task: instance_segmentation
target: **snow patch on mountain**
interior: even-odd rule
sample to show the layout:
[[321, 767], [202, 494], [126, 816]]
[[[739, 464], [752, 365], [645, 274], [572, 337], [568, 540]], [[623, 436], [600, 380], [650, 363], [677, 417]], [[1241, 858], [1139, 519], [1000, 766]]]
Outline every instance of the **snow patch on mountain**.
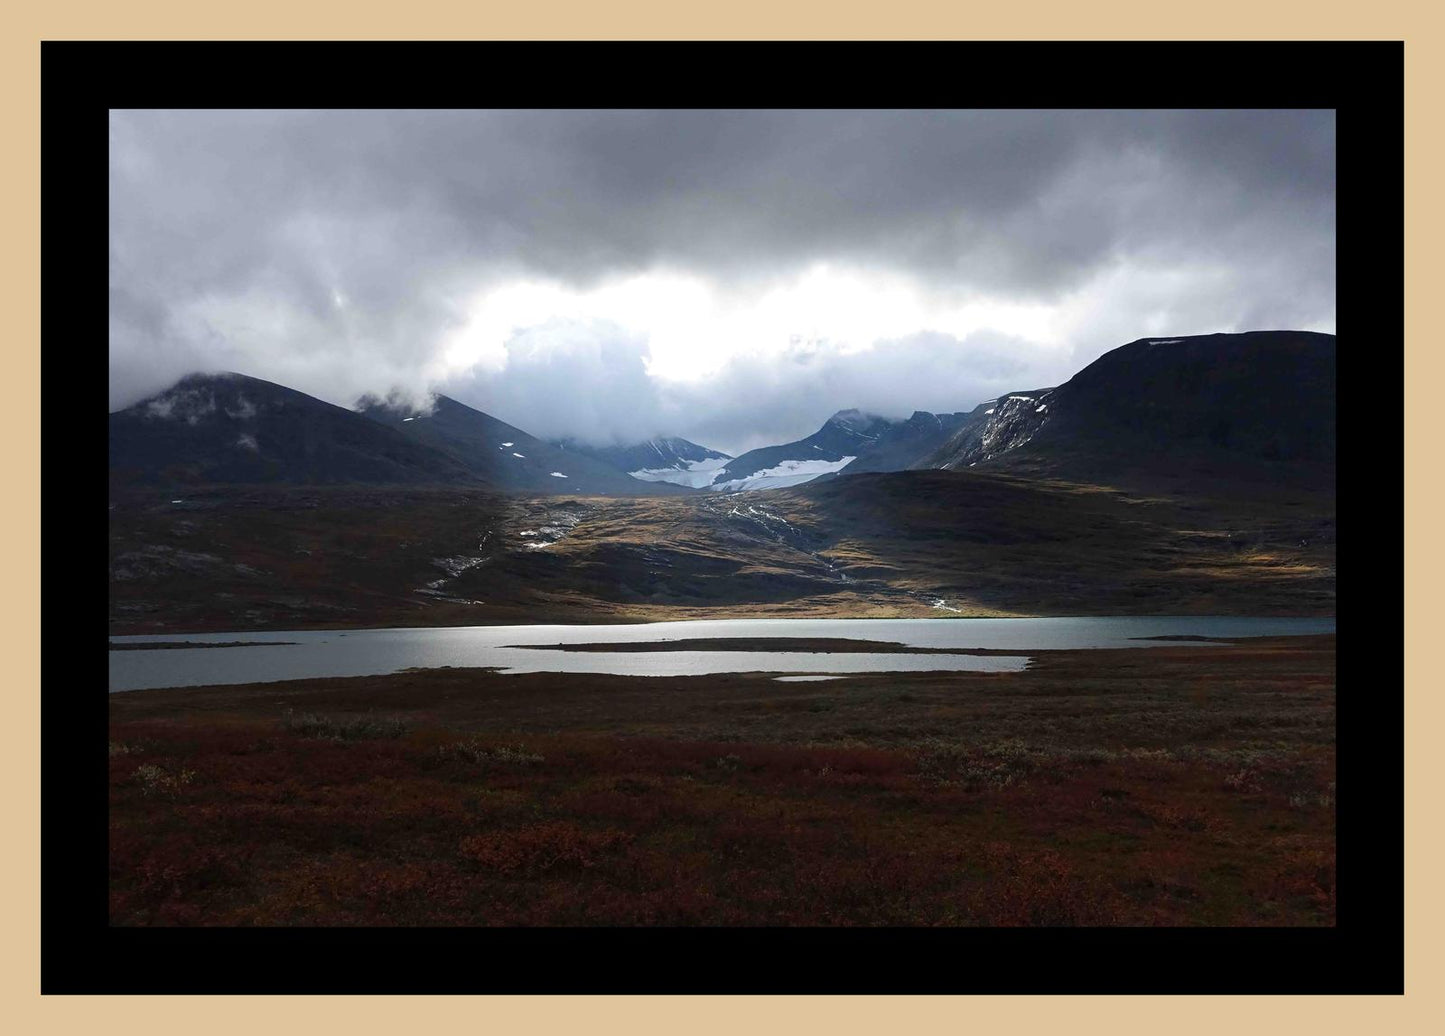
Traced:
[[825, 474], [839, 471], [854, 460], [857, 456], [846, 456], [836, 461], [820, 460], [786, 460], [775, 466], [755, 472], [745, 477], [711, 486], [713, 490], [725, 492], [779, 488], [803, 484]]
[[703, 488], [709, 486], [715, 478], [718, 471], [725, 466], [730, 458], [720, 456], [697, 460], [681, 462], [685, 467], [644, 468], [628, 472], [631, 477], [650, 482], [668, 482], [693, 488]]

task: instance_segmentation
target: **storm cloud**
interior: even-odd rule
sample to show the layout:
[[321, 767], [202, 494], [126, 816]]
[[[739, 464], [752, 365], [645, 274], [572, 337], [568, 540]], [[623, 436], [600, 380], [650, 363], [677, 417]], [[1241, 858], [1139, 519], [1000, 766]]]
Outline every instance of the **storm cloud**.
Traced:
[[447, 392], [538, 434], [617, 438], [670, 432], [733, 451], [806, 426], [838, 408], [961, 410], [998, 391], [1057, 383], [1108, 349], [1142, 336], [1286, 327], [1334, 331], [1334, 123], [1333, 112], [979, 111], [536, 112], [115, 111], [110, 118], [110, 406], [124, 406], [193, 370], [235, 369], [348, 405], [365, 391]]

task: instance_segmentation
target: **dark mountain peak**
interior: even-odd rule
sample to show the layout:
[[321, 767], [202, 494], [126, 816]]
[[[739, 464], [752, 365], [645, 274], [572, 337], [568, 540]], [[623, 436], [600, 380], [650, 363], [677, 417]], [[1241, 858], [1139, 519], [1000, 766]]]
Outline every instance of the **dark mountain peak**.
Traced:
[[180, 421], [192, 426], [208, 421], [225, 419], [247, 419], [255, 416], [257, 403], [283, 400], [294, 397], [311, 398], [286, 387], [234, 372], [195, 372], [182, 377], [174, 385], [120, 412], [131, 413], [148, 420], [167, 420]]
[[167, 389], [109, 417], [109, 449], [112, 480], [122, 483], [181, 484], [218, 483], [349, 483], [406, 484], [474, 481], [455, 460], [411, 441], [361, 415], [281, 385], [235, 372], [189, 374]]
[[1335, 452], [1335, 336], [1313, 332], [1264, 331], [1193, 336], [1156, 336], [1136, 340], [1102, 355], [1057, 389], [1010, 392], [986, 403], [928, 463], [956, 469], [988, 462], [1032, 464], [1091, 477], [1150, 464], [1164, 467], [1199, 464], [1239, 468], [1271, 462], [1333, 464]]
[[816, 435], [828, 437], [831, 445], [846, 453], [857, 454], [893, 427], [901, 422], [859, 409], [846, 409], [838, 412], [828, 419]]
[[1217, 362], [1244, 355], [1279, 355], [1298, 354], [1319, 356], [1334, 350], [1336, 335], [1318, 332], [1281, 330], [1268, 330], [1185, 336], [1159, 336], [1137, 339], [1104, 354], [1079, 373], [1098, 367], [1106, 371], [1115, 365], [1135, 363], [1144, 360], [1157, 363], [1173, 363], [1195, 358]]
[[893, 423], [886, 418], [854, 408], [839, 411], [832, 415], [826, 423], [849, 430], [867, 433], [872, 428]]
[[166, 392], [215, 385], [223, 385], [249, 382], [276, 387], [282, 387], [237, 372], [229, 371], [220, 371], [206, 372], [198, 371], [184, 375]]
[[693, 461], [715, 459], [730, 459], [731, 455], [698, 444], [678, 436], [662, 436], [650, 440], [644, 445], [650, 447], [663, 456], [671, 456], [683, 461]]
[[111, 416], [125, 415], [147, 421], [179, 423], [189, 427], [246, 425], [264, 421], [266, 414], [284, 410], [349, 413], [344, 409], [289, 387], [236, 372], [195, 372], [184, 376], [172, 386]]

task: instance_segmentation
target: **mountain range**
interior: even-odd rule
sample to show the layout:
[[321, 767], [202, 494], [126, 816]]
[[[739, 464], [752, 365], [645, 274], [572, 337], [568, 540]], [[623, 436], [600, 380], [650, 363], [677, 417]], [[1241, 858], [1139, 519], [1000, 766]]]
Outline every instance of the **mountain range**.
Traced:
[[1262, 332], [1179, 339], [1141, 339], [1106, 354], [1061, 385], [1002, 393], [964, 413], [916, 413], [904, 421], [845, 409], [806, 438], [729, 457], [685, 440], [661, 437], [622, 448], [547, 441], [442, 395], [423, 408], [369, 398], [351, 411], [242, 374], [195, 376], [110, 417], [111, 632], [461, 625], [513, 622], [650, 621], [711, 617], [1160, 614], [1333, 614], [1335, 595], [1335, 339], [1325, 334]]
[[589, 454], [555, 445], [444, 395], [436, 395], [429, 409], [365, 396], [358, 404], [358, 414], [388, 427], [426, 447], [457, 461], [478, 481], [500, 491], [589, 495], [646, 495], [686, 492], [673, 484], [646, 484]]
[[640, 443], [597, 446], [572, 440], [546, 441], [446, 396], [437, 394], [426, 408], [368, 395], [348, 411], [291, 389], [236, 373], [190, 375], [162, 393], [109, 416], [111, 483], [176, 486], [226, 483], [472, 485], [497, 491], [588, 496], [635, 496], [778, 489], [817, 480], [872, 472], [989, 467], [1083, 479], [1151, 466], [1162, 469], [1278, 467], [1332, 471], [1335, 452], [1335, 336], [1310, 332], [1266, 331], [1186, 337], [1140, 339], [1107, 353], [1060, 386], [1004, 393], [967, 411], [939, 414], [919, 411], [902, 421], [854, 409], [839, 411], [805, 439], [751, 450], [736, 458], [678, 437], [657, 437]]
[[629, 474], [632, 478], [648, 482], [667, 482], [691, 488], [702, 488], [711, 484], [717, 471], [733, 458], [728, 455], [677, 437], [662, 437], [635, 444], [597, 447], [566, 438], [556, 443], [560, 448], [584, 454]]

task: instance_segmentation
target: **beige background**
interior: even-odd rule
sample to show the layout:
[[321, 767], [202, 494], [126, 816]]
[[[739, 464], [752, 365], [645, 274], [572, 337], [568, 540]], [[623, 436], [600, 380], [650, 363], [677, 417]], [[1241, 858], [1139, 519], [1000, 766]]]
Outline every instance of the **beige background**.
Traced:
[[[416, 0], [377, 11], [355, 0], [259, 0], [223, 5], [135, 0], [124, 3], [12, 2], [0, 20], [0, 79], [10, 146], [0, 167], [3, 243], [0, 283], [11, 333], [4, 361], [10, 395], [0, 413], [0, 445], [11, 492], [1, 515], [5, 594], [0, 599], [5, 656], [13, 663], [0, 785], [9, 835], [0, 854], [0, 1018], [17, 1033], [195, 1033], [339, 1031], [345, 1033], [417, 1031], [712, 1033], [790, 1032], [906, 1034], [937, 1031], [1167, 1033], [1216, 1032], [1420, 1032], [1441, 1021], [1440, 897], [1439, 754], [1427, 741], [1440, 726], [1441, 710], [1425, 649], [1441, 555], [1434, 534], [1445, 502], [1438, 485], [1440, 324], [1426, 308], [1439, 291], [1442, 60], [1441, 25], [1424, 4], [1217, 0], [1206, 6], [1132, 2], [989, 4], [978, 10], [958, 3], [736, 0], [705, 10], [669, 1], [489, 5]], [[639, 997], [236, 998], [39, 996], [39, 751], [39, 351], [39, 41], [45, 39], [1389, 39], [1406, 41], [1407, 343], [1405, 388], [1406, 624], [1407, 991], [1404, 998], [926, 997], [809, 998]], [[1379, 649], [1392, 651], [1394, 628], [1387, 620]], [[1374, 602], [1388, 618], [1391, 602]]]

